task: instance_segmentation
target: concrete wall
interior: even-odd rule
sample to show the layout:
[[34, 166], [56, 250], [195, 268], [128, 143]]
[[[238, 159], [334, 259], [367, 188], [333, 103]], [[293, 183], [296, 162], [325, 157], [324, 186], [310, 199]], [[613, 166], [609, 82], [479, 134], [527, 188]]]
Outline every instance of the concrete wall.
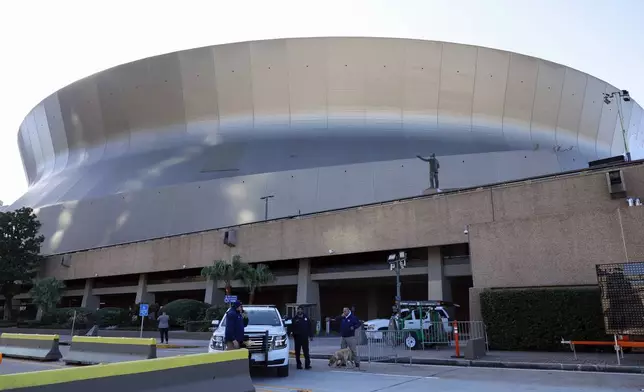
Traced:
[[[484, 189], [458, 194], [440, 195], [377, 206], [361, 207], [335, 212], [284, 220], [253, 224], [239, 228], [237, 248], [229, 248], [223, 244], [221, 231], [213, 231], [106, 248], [72, 254], [69, 267], [61, 266], [60, 256], [49, 257], [44, 266], [44, 274], [64, 279], [74, 279], [180, 269], [205, 266], [217, 259], [229, 259], [235, 253], [250, 262], [322, 257], [330, 253], [346, 254], [370, 251], [433, 246], [467, 242], [464, 228], [469, 225], [472, 267], [476, 287], [523, 286], [531, 284], [580, 284], [593, 282], [591, 266], [596, 262], [624, 260], [624, 240], [630, 259], [642, 254], [644, 245], [637, 234], [641, 231], [638, 206], [617, 211], [617, 207], [626, 205], [625, 200], [612, 200], [608, 192], [604, 172], [597, 172], [522, 184]], [[624, 169], [626, 183], [630, 194], [634, 196], [644, 195], [644, 165], [638, 164]], [[622, 226], [625, 233], [622, 241]]]
[[[644, 229], [644, 207], [616, 209], [610, 212], [598, 211], [543, 216], [527, 219], [474, 225], [470, 230], [470, 237], [473, 259], [472, 268], [475, 287], [503, 287], [575, 285], [596, 284], [595, 264], [613, 263], [636, 260], [644, 255], [644, 239], [641, 235]], [[622, 225], [625, 232], [630, 232], [628, 236], [622, 236]], [[627, 257], [626, 248], [633, 249]]]

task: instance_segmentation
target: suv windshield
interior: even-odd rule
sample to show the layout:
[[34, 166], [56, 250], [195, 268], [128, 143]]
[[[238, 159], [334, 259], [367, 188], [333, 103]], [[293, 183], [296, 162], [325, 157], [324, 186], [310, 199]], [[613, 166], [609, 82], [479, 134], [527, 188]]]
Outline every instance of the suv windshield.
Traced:
[[[271, 308], [264, 309], [249, 309], [243, 310], [248, 317], [248, 325], [276, 326], [282, 326], [282, 323], [276, 310]], [[224, 317], [222, 321], [221, 326], [225, 327], [226, 323], [226, 317]]]

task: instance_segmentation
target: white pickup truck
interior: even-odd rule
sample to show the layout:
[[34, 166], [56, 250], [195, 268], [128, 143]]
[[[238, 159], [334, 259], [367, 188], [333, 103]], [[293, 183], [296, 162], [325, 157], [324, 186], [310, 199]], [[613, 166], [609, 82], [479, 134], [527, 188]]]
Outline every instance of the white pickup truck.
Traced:
[[445, 308], [450, 306], [459, 307], [459, 305], [443, 301], [401, 301], [402, 310], [397, 318], [395, 314], [391, 319], [377, 319], [366, 321], [365, 326], [368, 339], [379, 340], [383, 340], [385, 331], [392, 329], [392, 325], [397, 329], [408, 331], [404, 340], [406, 346], [410, 349], [416, 349], [420, 347], [424, 344], [443, 343], [448, 343], [453, 328], [450, 322], [449, 314]]
[[[244, 343], [250, 354], [250, 365], [255, 367], [276, 368], [278, 377], [289, 377], [289, 355], [290, 345], [286, 329], [279, 312], [275, 306], [269, 305], [244, 305], [244, 311], [248, 318], [248, 323], [245, 329]], [[209, 352], [225, 351], [226, 347], [224, 340], [226, 320], [225, 315], [221, 321], [215, 320], [211, 323], [215, 328], [209, 347]]]

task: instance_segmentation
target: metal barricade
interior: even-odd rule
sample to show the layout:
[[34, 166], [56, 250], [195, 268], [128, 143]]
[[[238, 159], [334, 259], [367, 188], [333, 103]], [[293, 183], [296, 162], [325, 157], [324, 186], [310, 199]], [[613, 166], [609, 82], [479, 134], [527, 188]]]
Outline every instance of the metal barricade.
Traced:
[[406, 347], [405, 342], [406, 331], [396, 330], [386, 330], [382, 331], [367, 331], [367, 345], [359, 347], [359, 354], [369, 362], [388, 362], [401, 363], [407, 361], [411, 362], [411, 356], [409, 351]]
[[423, 322], [423, 334], [420, 336], [420, 330], [416, 330], [414, 335], [418, 338], [417, 346], [413, 346], [413, 339], [405, 340], [409, 349], [440, 348], [441, 346], [454, 347], [459, 342], [460, 346], [465, 346], [470, 339], [484, 339], [487, 348], [487, 336], [485, 324], [481, 321], [445, 321], [427, 322]]
[[481, 321], [445, 321], [424, 322], [422, 329], [407, 328], [402, 330], [372, 331], [368, 332], [368, 338], [367, 353], [362, 355], [369, 357], [370, 361], [380, 362], [385, 361], [400, 361], [400, 359], [420, 355], [413, 352], [418, 350], [433, 349], [438, 350], [442, 348], [452, 350], [456, 348], [463, 349], [471, 339], [483, 339], [487, 350], [488, 342], [485, 324]]
[[458, 339], [459, 343], [462, 347], [466, 345], [469, 340], [478, 339], [484, 339], [486, 350], [489, 350], [489, 347], [487, 334], [486, 327], [483, 321], [455, 321], [451, 322], [452, 326], [452, 339], [454, 342], [454, 326], [456, 326], [458, 333]]

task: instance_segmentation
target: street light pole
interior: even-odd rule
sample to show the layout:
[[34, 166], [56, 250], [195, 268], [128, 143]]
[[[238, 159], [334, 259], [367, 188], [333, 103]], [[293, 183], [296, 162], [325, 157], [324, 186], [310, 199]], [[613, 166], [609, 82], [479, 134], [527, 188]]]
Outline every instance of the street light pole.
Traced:
[[261, 197], [260, 200], [264, 200], [265, 204], [265, 221], [268, 220], [268, 205], [269, 199], [274, 197], [274, 195], [269, 195], [267, 196]]
[[623, 138], [626, 160], [630, 162], [631, 160], [631, 156], [628, 145], [627, 140], [626, 130], [624, 126], [623, 115], [621, 108], [621, 103], [620, 98], [627, 102], [631, 101], [630, 95], [627, 90], [622, 90], [620, 91], [616, 91], [609, 94], [607, 93], [603, 93], [604, 99], [605, 104], [609, 105], [612, 101], [617, 95], [616, 101], [617, 111]]
[[396, 297], [395, 301], [396, 305], [396, 311], [399, 312], [400, 311], [401, 291], [401, 287], [400, 274], [401, 270], [406, 267], [406, 252], [402, 251], [395, 253], [388, 255], [388, 262], [390, 266], [390, 270], [395, 270], [396, 274]]

